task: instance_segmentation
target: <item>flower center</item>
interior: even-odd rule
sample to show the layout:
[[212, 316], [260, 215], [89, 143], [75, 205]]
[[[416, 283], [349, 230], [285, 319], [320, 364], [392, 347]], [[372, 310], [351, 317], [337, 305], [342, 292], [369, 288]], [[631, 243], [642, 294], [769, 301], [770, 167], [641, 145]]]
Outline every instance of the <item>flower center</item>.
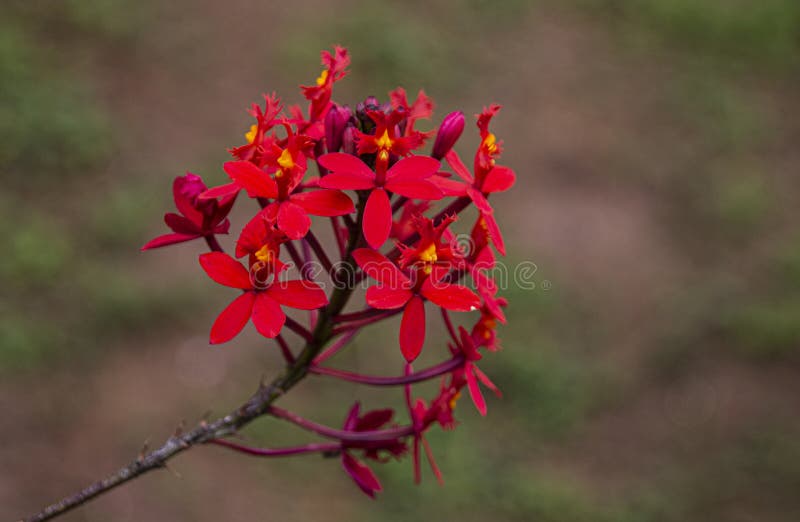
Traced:
[[432, 243], [432, 244], [425, 249], [419, 253], [419, 259], [426, 263], [435, 263], [438, 259], [436, 251], [436, 245]]
[[259, 262], [266, 263], [270, 262], [272, 258], [272, 252], [268, 245], [263, 245], [254, 255]]
[[376, 145], [379, 149], [378, 156], [381, 161], [388, 161], [389, 155], [389, 151], [393, 144], [393, 140], [389, 136], [388, 130], [385, 130], [383, 134], [376, 141]]
[[326, 83], [329, 73], [327, 69], [324, 69], [320, 74], [316, 81], [317, 86], [321, 86], [320, 87]]
[[247, 142], [252, 144], [254, 141], [256, 137], [258, 129], [258, 126], [254, 124], [255, 125], [251, 125], [250, 129], [245, 135]]
[[277, 161], [277, 162], [281, 169], [277, 174], [276, 172], [276, 177], [281, 177], [285, 173], [284, 171], [290, 170], [295, 167], [295, 163], [288, 149], [284, 149]]
[[483, 145], [486, 149], [489, 154], [493, 154], [497, 152], [496, 136], [492, 133], [488, 133], [488, 134], [483, 141]]
[[450, 410], [454, 410], [457, 404], [457, 402], [461, 395], [461, 391], [455, 393], [448, 403]]

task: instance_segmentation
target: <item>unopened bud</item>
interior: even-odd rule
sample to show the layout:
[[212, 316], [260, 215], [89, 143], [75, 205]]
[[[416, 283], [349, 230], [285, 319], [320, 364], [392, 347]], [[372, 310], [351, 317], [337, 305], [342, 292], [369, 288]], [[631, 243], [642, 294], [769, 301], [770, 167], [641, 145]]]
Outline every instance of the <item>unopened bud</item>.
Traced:
[[344, 131], [348, 122], [352, 116], [352, 112], [348, 106], [338, 106], [334, 105], [327, 114], [324, 122], [327, 152], [337, 152], [342, 146]]
[[355, 132], [355, 127], [352, 125], [347, 125], [342, 134], [342, 152], [347, 154], [356, 155]]
[[450, 151], [463, 132], [465, 121], [464, 114], [460, 111], [456, 111], [447, 115], [443, 120], [438, 130], [433, 147], [432, 154], [433, 158], [440, 160]]

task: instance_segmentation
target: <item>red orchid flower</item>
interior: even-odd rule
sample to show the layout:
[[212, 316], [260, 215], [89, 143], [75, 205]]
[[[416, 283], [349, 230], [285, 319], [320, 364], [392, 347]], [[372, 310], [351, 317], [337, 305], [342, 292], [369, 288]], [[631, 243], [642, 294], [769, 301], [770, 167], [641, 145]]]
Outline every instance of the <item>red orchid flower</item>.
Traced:
[[[371, 469], [352, 454], [354, 450], [363, 450], [366, 458], [381, 462], [386, 461], [378, 454], [383, 451], [394, 457], [401, 457], [407, 450], [406, 444], [400, 439], [393, 439], [385, 441], [367, 442], [359, 443], [343, 441], [341, 457], [343, 467], [360, 489], [369, 496], [374, 498], [376, 493], [382, 490], [381, 484]], [[382, 428], [390, 422], [394, 414], [393, 409], [372, 410], [360, 416], [360, 403], [356, 402], [350, 410], [343, 426], [346, 431], [360, 432], [377, 430]]]
[[391, 155], [400, 156], [406, 156], [412, 151], [422, 146], [428, 135], [411, 129], [405, 136], [399, 130], [399, 124], [407, 122], [408, 114], [404, 109], [400, 108], [387, 113], [381, 110], [368, 110], [367, 114], [375, 124], [374, 134], [367, 134], [356, 130], [357, 149], [358, 155], [371, 154], [376, 154], [376, 171], [384, 170], [388, 165]]
[[388, 238], [392, 227], [392, 211], [388, 191], [413, 199], [436, 200], [442, 198], [442, 192], [427, 179], [434, 175], [440, 166], [438, 161], [426, 156], [411, 156], [400, 160], [385, 172], [374, 171], [358, 157], [343, 153], [330, 153], [320, 157], [317, 161], [331, 172], [320, 180], [320, 185], [326, 188], [356, 190], [371, 190], [365, 206], [362, 228], [367, 243], [374, 248], [380, 248]]
[[200, 256], [200, 264], [211, 279], [222, 285], [243, 290], [244, 293], [232, 301], [218, 316], [212, 327], [210, 335], [210, 344], [217, 344], [227, 342], [237, 335], [251, 318], [258, 332], [268, 338], [274, 338], [279, 334], [285, 322], [286, 318], [281, 306], [305, 310], [315, 310], [328, 304], [328, 299], [321, 287], [317, 283], [301, 280], [279, 281], [278, 277], [285, 265], [273, 262], [273, 252], [268, 248], [254, 254], [255, 262], [251, 263], [249, 271], [240, 263], [227, 254], [216, 252], [207, 253]]
[[453, 371], [451, 375], [452, 377], [451, 386], [457, 389], [459, 389], [466, 385], [469, 391], [470, 396], [476, 408], [482, 416], [486, 416], [487, 408], [485, 400], [479, 386], [478, 381], [482, 383], [499, 397], [502, 396], [501, 392], [481, 370], [474, 363], [482, 358], [474, 342], [472, 337], [463, 327], [459, 327], [460, 340], [456, 341], [456, 346], [451, 346], [451, 350], [454, 355], [460, 354], [464, 356], [465, 361], [462, 367]]
[[275, 172], [274, 179], [270, 174], [247, 161], [229, 162], [224, 165], [224, 169], [231, 179], [232, 183], [211, 189], [202, 195], [203, 199], [221, 194], [237, 193], [243, 187], [251, 198], [263, 198], [276, 200], [264, 208], [263, 213], [270, 219], [276, 221], [279, 229], [285, 232], [290, 239], [299, 239], [305, 236], [312, 224], [308, 214], [320, 216], [340, 216], [354, 211], [352, 200], [345, 194], [337, 190], [314, 190], [306, 192], [293, 192], [299, 185], [306, 170], [306, 158], [302, 151], [307, 142], [302, 135], [291, 134], [286, 148], [276, 147], [267, 161], [268, 169]]
[[497, 141], [495, 135], [488, 131], [489, 120], [500, 110], [500, 105], [492, 105], [478, 116], [478, 125], [481, 137], [481, 143], [476, 153], [474, 168], [474, 176], [468, 170], [455, 151], [451, 149], [444, 158], [456, 174], [466, 183], [465, 194], [470, 197], [484, 218], [490, 238], [502, 256], [506, 253], [504, 241], [493, 214], [493, 210], [486, 197], [488, 194], [505, 191], [512, 187], [515, 182], [516, 176], [511, 168], [495, 165], [495, 159], [500, 153], [502, 149], [502, 142]]
[[309, 114], [309, 123], [322, 121], [330, 107], [330, 102], [334, 83], [342, 79], [347, 73], [346, 69], [350, 62], [350, 58], [347, 49], [340, 46], [335, 46], [333, 55], [328, 51], [321, 51], [321, 58], [324, 68], [313, 86], [301, 86], [304, 97], [310, 101]]
[[[391, 106], [395, 111], [402, 109], [406, 115], [405, 127], [403, 135], [410, 136], [415, 133], [414, 127], [415, 123], [418, 119], [428, 119], [433, 113], [434, 105], [433, 100], [426, 95], [423, 90], [419, 91], [417, 98], [413, 104], [409, 105], [405, 89], [399, 87], [390, 93]], [[433, 134], [432, 133], [422, 133], [426, 138]]]
[[412, 459], [413, 459], [414, 479], [418, 485], [421, 481], [421, 473], [420, 454], [421, 447], [425, 449], [426, 456], [432, 471], [441, 485], [443, 481], [442, 474], [436, 462], [431, 448], [423, 433], [434, 423], [438, 423], [444, 430], [453, 430], [457, 424], [453, 415], [453, 411], [460, 396], [459, 390], [451, 386], [441, 385], [438, 396], [431, 401], [429, 407], [423, 399], [418, 399], [411, 407], [410, 400], [410, 390], [406, 388], [406, 399], [414, 428]]
[[421, 351], [425, 336], [425, 325], [424, 298], [435, 304], [451, 311], [470, 311], [480, 306], [480, 299], [468, 288], [460, 285], [441, 281], [441, 272], [435, 270], [429, 275], [424, 274], [424, 270], [417, 271], [416, 275], [423, 274], [414, 281], [394, 263], [380, 253], [370, 249], [363, 248], [354, 251], [353, 256], [356, 262], [367, 275], [380, 283], [367, 288], [366, 302], [374, 308], [386, 310], [404, 308], [399, 335], [401, 351], [407, 361], [414, 361]]
[[164, 221], [173, 232], [155, 238], [143, 246], [141, 250], [146, 250], [218, 234], [228, 234], [230, 223], [227, 218], [236, 198], [236, 194], [230, 194], [217, 199], [202, 199], [198, 196], [208, 189], [200, 177], [191, 173], [185, 175], [176, 177], [173, 183], [173, 196], [176, 207], [181, 214], [171, 213], [165, 214]]
[[496, 327], [498, 322], [506, 325], [506, 319], [502, 310], [508, 303], [505, 298], [482, 294], [483, 304], [480, 309], [480, 317], [473, 327], [471, 332], [473, 339], [478, 346], [485, 347], [490, 351], [494, 352], [499, 350], [500, 346], [496, 331]]
[[263, 166], [263, 158], [266, 151], [270, 150], [275, 138], [267, 134], [277, 122], [276, 118], [283, 108], [279, 98], [274, 93], [270, 95], [264, 94], [265, 104], [264, 109], [254, 103], [248, 113], [256, 119], [256, 123], [251, 126], [249, 131], [245, 135], [247, 144], [229, 149], [230, 154], [240, 160], [250, 161], [259, 166]]

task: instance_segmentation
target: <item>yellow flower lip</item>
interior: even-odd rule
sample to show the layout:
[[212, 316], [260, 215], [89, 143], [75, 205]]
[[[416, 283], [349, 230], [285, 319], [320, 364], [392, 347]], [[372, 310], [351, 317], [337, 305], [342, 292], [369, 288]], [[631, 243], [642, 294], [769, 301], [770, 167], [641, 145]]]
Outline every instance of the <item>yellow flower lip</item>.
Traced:
[[435, 263], [438, 259], [436, 251], [436, 246], [433, 242], [429, 246], [419, 253], [419, 259], [426, 263]]
[[486, 149], [489, 154], [493, 154], [497, 152], [496, 136], [492, 133], [488, 133], [488, 134], [483, 141], [483, 145]]
[[250, 129], [245, 135], [245, 137], [248, 143], [252, 144], [254, 141], [256, 137], [258, 130], [258, 125], [255, 124], [251, 125]]
[[263, 263], [269, 263], [272, 257], [272, 252], [268, 245], [263, 245], [254, 255], [257, 260]]
[[321, 86], [325, 84], [327, 80], [329, 73], [328, 69], [323, 69], [316, 81], [317, 86]]
[[294, 161], [288, 149], [284, 149], [277, 161], [281, 168], [287, 170], [292, 169], [295, 165]]

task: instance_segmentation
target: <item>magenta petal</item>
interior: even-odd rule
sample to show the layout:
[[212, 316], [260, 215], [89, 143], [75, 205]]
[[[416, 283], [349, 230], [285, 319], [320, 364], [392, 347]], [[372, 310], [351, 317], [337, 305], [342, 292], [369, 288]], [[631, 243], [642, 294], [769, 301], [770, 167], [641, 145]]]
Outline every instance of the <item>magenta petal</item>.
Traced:
[[355, 458], [347, 452], [342, 452], [342, 463], [344, 468], [357, 485], [364, 493], [373, 498], [375, 497], [375, 493], [382, 491], [382, 486], [370, 468]]
[[168, 213], [164, 215], [164, 220], [167, 226], [175, 232], [180, 234], [195, 235], [201, 235], [202, 233], [200, 226], [202, 226], [202, 217], [199, 225], [193, 222], [189, 219], [183, 216], [173, 213]]
[[364, 212], [363, 221], [363, 230], [364, 236], [368, 244], [373, 248], [377, 249], [381, 247], [385, 242], [388, 239], [392, 224], [392, 214], [390, 201], [387, 192], [381, 188], [376, 188], [371, 193], [367, 201]]
[[486, 403], [476, 379], [472, 371], [473, 365], [469, 363], [465, 365], [464, 371], [470, 396], [476, 408], [481, 415], [485, 416], [487, 412], [487, 408]]
[[185, 234], [171, 233], [156, 237], [141, 247], [141, 251], [157, 248], [191, 240], [201, 237], [199, 234]]
[[424, 303], [420, 297], [415, 296], [407, 303], [402, 317], [400, 329], [399, 340], [402, 353], [407, 361], [411, 362], [417, 358], [420, 353], [424, 343], [425, 333], [425, 318]]
[[452, 150], [445, 155], [446, 162], [451, 166], [456, 175], [471, 185], [474, 181], [472, 175], [461, 160], [457, 153], [453, 150]]

